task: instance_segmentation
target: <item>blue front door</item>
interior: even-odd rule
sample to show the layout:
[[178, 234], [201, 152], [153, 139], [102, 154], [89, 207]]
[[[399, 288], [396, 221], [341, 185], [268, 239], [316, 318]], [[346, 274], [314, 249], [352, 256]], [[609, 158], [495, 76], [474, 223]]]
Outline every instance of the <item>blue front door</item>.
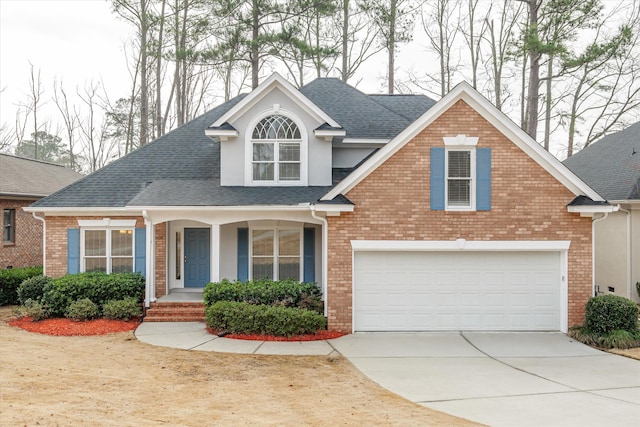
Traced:
[[184, 265], [185, 276], [184, 286], [188, 288], [193, 288], [204, 287], [210, 280], [210, 228], [184, 228], [184, 235], [185, 254]]

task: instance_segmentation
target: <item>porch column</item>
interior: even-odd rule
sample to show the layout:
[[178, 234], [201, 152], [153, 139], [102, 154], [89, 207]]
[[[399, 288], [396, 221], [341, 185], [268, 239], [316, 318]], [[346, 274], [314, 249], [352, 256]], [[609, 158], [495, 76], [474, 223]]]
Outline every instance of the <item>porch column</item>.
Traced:
[[151, 302], [155, 302], [155, 261], [154, 234], [155, 228], [152, 221], [146, 211], [142, 211], [146, 229], [146, 261], [146, 275], [145, 298], [145, 307], [149, 307]]
[[216, 282], [220, 281], [220, 224], [211, 224], [211, 264], [210, 278], [211, 282]]

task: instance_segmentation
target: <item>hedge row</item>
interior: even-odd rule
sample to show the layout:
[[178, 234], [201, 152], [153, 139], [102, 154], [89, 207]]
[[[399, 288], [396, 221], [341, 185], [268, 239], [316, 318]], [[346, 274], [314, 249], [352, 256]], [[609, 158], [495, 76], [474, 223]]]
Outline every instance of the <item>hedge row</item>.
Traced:
[[23, 282], [17, 292], [20, 301], [23, 305], [29, 300], [35, 301], [45, 307], [49, 314], [53, 316], [62, 316], [66, 314], [70, 305], [80, 300], [88, 299], [97, 306], [104, 307], [108, 302], [132, 299], [134, 304], [140, 304], [143, 300], [145, 285], [145, 278], [140, 273], [125, 273], [111, 274], [90, 272], [63, 276], [58, 278], [51, 278], [40, 276], [31, 278]]
[[244, 302], [255, 305], [263, 305], [302, 308], [315, 311], [323, 314], [323, 305], [321, 297], [321, 291], [315, 283], [304, 283], [292, 280], [272, 281], [274, 280], [240, 281], [232, 281], [225, 279], [220, 282], [206, 284], [203, 294], [204, 304], [208, 307], [220, 301]]
[[30, 277], [41, 276], [43, 272], [42, 267], [28, 267], [24, 268], [20, 268], [0, 270], [0, 306], [5, 305], [16, 305], [19, 301], [18, 299], [17, 290], [22, 282]]
[[231, 333], [250, 334], [263, 334], [279, 336], [290, 336], [314, 333], [322, 329], [326, 329], [326, 320], [324, 316], [316, 312], [304, 309], [278, 306], [255, 305], [244, 302], [218, 301], [207, 308], [206, 313], [207, 323], [212, 329]]
[[638, 332], [638, 306], [632, 301], [626, 298], [610, 294], [590, 298], [586, 306], [586, 321], [585, 325], [587, 329], [598, 334], [608, 334], [617, 330], [621, 330], [633, 333]]

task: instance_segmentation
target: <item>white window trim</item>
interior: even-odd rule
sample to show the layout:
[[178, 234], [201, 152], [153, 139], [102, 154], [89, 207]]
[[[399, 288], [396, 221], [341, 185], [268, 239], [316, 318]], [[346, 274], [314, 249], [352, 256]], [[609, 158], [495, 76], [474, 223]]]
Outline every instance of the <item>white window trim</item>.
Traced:
[[[259, 114], [255, 116], [246, 129], [245, 136], [245, 186], [304, 186], [308, 185], [308, 147], [309, 141], [307, 132], [303, 122], [297, 115], [292, 112], [282, 108], [275, 103], [272, 108], [263, 111]], [[275, 114], [282, 115], [292, 120], [297, 125], [301, 135], [300, 144], [300, 180], [290, 180], [256, 181], [253, 180], [253, 145], [254, 141], [252, 137], [253, 131], [257, 124], [264, 118]], [[274, 146], [274, 177], [278, 176], [279, 172], [278, 170], [279, 161], [276, 160], [279, 154], [277, 150], [277, 142]], [[275, 140], [263, 140], [266, 142], [272, 142]], [[281, 141], [277, 141], [285, 143], [290, 142], [285, 140]], [[298, 140], [291, 140], [292, 143]]]
[[[476, 152], [475, 147], [456, 145], [458, 146], [447, 146], [445, 149], [445, 211], [476, 211]], [[470, 202], [468, 206], [453, 206], [449, 205], [448, 191], [449, 175], [449, 153], [452, 152], [466, 151], [470, 152]]]
[[280, 280], [278, 268], [279, 248], [278, 242], [279, 231], [288, 231], [293, 230], [298, 232], [300, 237], [299, 260], [299, 281], [303, 282], [304, 266], [304, 238], [303, 227], [279, 226], [255, 226], [249, 228], [249, 280], [255, 280], [253, 273], [253, 243], [252, 238], [254, 230], [263, 231], [267, 230], [274, 232], [273, 251], [273, 280]]
[[[85, 231], [106, 231], [106, 273], [111, 275], [112, 269], [112, 258], [114, 258], [111, 253], [111, 231], [116, 230], [130, 230], [132, 234], [132, 255], [129, 257], [117, 256], [116, 258], [132, 258], [132, 271], [135, 271], [135, 250], [136, 246], [135, 237], [135, 228], [131, 226], [122, 226], [116, 225], [108, 227], [93, 225], [95, 226], [85, 226], [80, 228], [80, 272], [86, 272], [85, 261], [87, 258], [85, 254]], [[93, 221], [95, 223], [102, 221], [100, 220], [78, 220], [78, 223], [85, 223]], [[120, 221], [114, 221], [122, 223], [129, 220], [124, 220]], [[135, 226], [135, 220], [132, 220], [134, 224]], [[88, 257], [91, 258], [99, 258], [97, 257]]]

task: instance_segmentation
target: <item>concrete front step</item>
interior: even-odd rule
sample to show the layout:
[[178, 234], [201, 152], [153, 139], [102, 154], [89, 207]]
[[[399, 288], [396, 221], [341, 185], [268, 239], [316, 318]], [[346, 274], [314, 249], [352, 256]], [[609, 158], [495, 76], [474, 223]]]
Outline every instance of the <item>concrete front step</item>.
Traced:
[[145, 322], [182, 322], [203, 321], [205, 318], [205, 308], [203, 302], [156, 302], [151, 304], [144, 319]]

